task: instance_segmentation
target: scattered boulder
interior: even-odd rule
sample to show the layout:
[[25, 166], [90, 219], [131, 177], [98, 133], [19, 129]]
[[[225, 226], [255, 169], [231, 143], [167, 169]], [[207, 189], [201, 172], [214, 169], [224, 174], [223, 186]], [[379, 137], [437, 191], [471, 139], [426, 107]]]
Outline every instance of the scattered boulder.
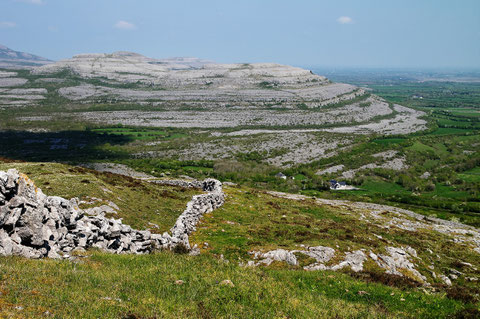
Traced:
[[89, 215], [97, 216], [103, 213], [104, 214], [117, 214], [118, 207], [118, 205], [116, 209], [110, 205], [101, 205], [101, 206], [85, 209], [84, 212]]
[[409, 260], [409, 257], [416, 257], [417, 255], [416, 251], [410, 247], [403, 248], [387, 247], [386, 250], [388, 255], [381, 254], [377, 256], [372, 253], [371, 256], [373, 260], [377, 263], [377, 265], [385, 269], [386, 269], [386, 273], [391, 274], [402, 276], [405, 274], [399, 270], [403, 270], [409, 273], [417, 280], [422, 282], [426, 282], [426, 277], [419, 272], [415, 269], [415, 265]]
[[357, 272], [362, 271], [363, 269], [363, 264], [367, 257], [363, 251], [362, 250], [359, 250], [351, 252], [346, 252], [345, 255], [346, 255], [344, 261], [341, 262], [337, 265], [330, 267], [331, 270], [337, 270], [341, 269], [345, 267], [350, 267], [352, 271]]
[[335, 251], [333, 248], [322, 246], [316, 246], [314, 247], [307, 247], [307, 250], [294, 250], [290, 251], [283, 249], [277, 249], [265, 253], [253, 251], [249, 253], [256, 259], [263, 258], [258, 263], [250, 262], [246, 265], [251, 266], [257, 266], [261, 264], [269, 265], [274, 261], [283, 261], [290, 265], [295, 266], [299, 264], [295, 255], [297, 253], [303, 254], [315, 259], [317, 261], [304, 267], [304, 270], [312, 271], [317, 270], [333, 270], [335, 271], [349, 266], [354, 272], [363, 271], [363, 263], [367, 258], [364, 252], [360, 250], [345, 253], [345, 260], [336, 265], [328, 266], [324, 265], [335, 256]]
[[317, 246], [313, 247], [309, 247], [307, 251], [298, 251], [316, 260], [316, 263], [311, 264], [304, 267], [305, 270], [326, 270], [327, 268], [324, 264], [334, 257], [335, 253], [335, 251], [333, 248], [321, 246]]
[[264, 258], [259, 262], [264, 264], [269, 265], [274, 261], [281, 261], [285, 262], [290, 265], [294, 266], [298, 265], [298, 262], [296, 257], [294, 253], [296, 251], [290, 251], [283, 249], [277, 249], [265, 253], [257, 252], [251, 252], [254, 256], [255, 259], [262, 258]]
[[324, 263], [328, 262], [331, 258], [333, 258], [335, 254], [335, 250], [333, 248], [322, 246], [316, 246], [312, 247], [309, 247], [307, 251], [298, 251], [306, 255], [315, 259], [316, 259], [316, 261], [320, 263]]
[[[388, 255], [382, 254], [376, 254], [370, 250], [368, 256], [362, 249], [345, 253], [343, 261], [333, 265], [326, 265], [335, 255], [335, 250], [331, 247], [317, 246], [315, 247], [306, 247], [306, 250], [292, 250], [278, 249], [263, 253], [258, 251], [252, 251], [248, 253], [256, 260], [261, 259], [257, 262], [251, 260], [246, 263], [240, 263], [244, 266], [250, 266], [269, 265], [274, 261], [282, 261], [294, 266], [298, 266], [298, 262], [295, 254], [303, 254], [315, 259], [317, 261], [303, 267], [304, 270], [311, 271], [319, 271], [328, 270], [337, 271], [345, 268], [349, 268], [355, 272], [359, 272], [363, 271], [363, 264], [369, 258], [374, 261], [377, 265], [386, 270], [385, 273], [400, 276], [407, 276], [416, 281], [427, 284], [427, 278], [419, 272], [409, 258], [417, 258], [417, 252], [411, 247], [401, 247], [403, 248], [387, 247], [386, 250]], [[451, 285], [451, 281], [449, 277], [442, 275], [439, 277], [446, 285]], [[454, 275], [458, 277], [461, 273], [452, 269], [450, 276]], [[432, 276], [436, 279], [436, 274], [432, 271]]]
[[430, 172], [427, 171], [423, 173], [420, 177], [422, 179], [427, 179], [431, 176]]
[[452, 284], [451, 280], [446, 276], [445, 275], [441, 275], [439, 276], [442, 281], [448, 286], [451, 286]]

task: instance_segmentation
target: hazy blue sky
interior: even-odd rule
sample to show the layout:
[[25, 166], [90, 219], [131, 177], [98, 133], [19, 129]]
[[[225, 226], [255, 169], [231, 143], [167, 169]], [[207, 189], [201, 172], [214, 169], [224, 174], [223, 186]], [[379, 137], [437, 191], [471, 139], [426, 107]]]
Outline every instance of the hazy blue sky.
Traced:
[[134, 51], [151, 57], [194, 56], [222, 62], [258, 62], [269, 61], [287, 64], [321, 66], [456, 67], [480, 67], [480, 0], [337, 0], [333, 1], [313, 0], [225, 0], [219, 1], [203, 0], [0, 0], [0, 43], [17, 50], [33, 53], [52, 59], [68, 58], [75, 54], [90, 52]]

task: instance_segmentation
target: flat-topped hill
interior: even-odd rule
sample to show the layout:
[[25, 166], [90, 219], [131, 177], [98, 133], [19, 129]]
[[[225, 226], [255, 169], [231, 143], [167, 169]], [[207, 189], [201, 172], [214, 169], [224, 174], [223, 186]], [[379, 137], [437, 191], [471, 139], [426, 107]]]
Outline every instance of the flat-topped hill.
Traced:
[[250, 63], [222, 64], [196, 58], [177, 58], [155, 59], [137, 53], [120, 51], [112, 53], [79, 54], [71, 58], [35, 68], [31, 71], [0, 71], [0, 108], [8, 113], [2, 123], [4, 127], [52, 127], [56, 121], [61, 128], [76, 126], [80, 123], [89, 126], [107, 126], [164, 127], [197, 130], [194, 136], [201, 136], [201, 141], [188, 140], [180, 145], [175, 141], [175, 146], [143, 140], [129, 148], [129, 152], [141, 157], [175, 157], [184, 160], [231, 158], [240, 153], [258, 152], [272, 154], [262, 160], [278, 166], [310, 162], [335, 155], [339, 145], [346, 146], [353, 143], [355, 135], [383, 134], [387, 135], [406, 134], [426, 129], [425, 112], [390, 103], [364, 89], [353, 85], [333, 82], [306, 69], [272, 63]]
[[[175, 107], [175, 103], [186, 103], [190, 106], [199, 107], [215, 107], [229, 105], [247, 107], [263, 107], [267, 105], [282, 107], [294, 107], [301, 103], [307, 103], [311, 108], [347, 100], [366, 93], [362, 90], [348, 84], [331, 83], [324, 77], [312, 73], [311, 71], [295, 67], [270, 63], [220, 64], [195, 58], [152, 59], [136, 53], [126, 52], [116, 52], [111, 54], [81, 54], [69, 59], [34, 69], [33, 73], [37, 75], [54, 75], [66, 70], [85, 79], [96, 79], [104, 83], [92, 82], [64, 88], [58, 92], [65, 98], [76, 101], [90, 101], [95, 98], [104, 97], [137, 102], [156, 101], [168, 103], [170, 108]], [[119, 89], [117, 83], [130, 84], [128, 89]]]
[[271, 63], [239, 64], [220, 64], [196, 58], [178, 58], [156, 59], [146, 57], [137, 53], [120, 51], [109, 54], [103, 53], [75, 55], [73, 58], [60, 61], [48, 66], [39, 67], [34, 70], [34, 74], [51, 74], [67, 69], [83, 77], [92, 78], [102, 78], [123, 82], [137, 82], [177, 89], [188, 85], [229, 86], [233, 88], [245, 88], [267, 82], [272, 86], [289, 85], [298, 85], [311, 86], [316, 83], [325, 84], [326, 78], [314, 74], [307, 70], [299, 68]]

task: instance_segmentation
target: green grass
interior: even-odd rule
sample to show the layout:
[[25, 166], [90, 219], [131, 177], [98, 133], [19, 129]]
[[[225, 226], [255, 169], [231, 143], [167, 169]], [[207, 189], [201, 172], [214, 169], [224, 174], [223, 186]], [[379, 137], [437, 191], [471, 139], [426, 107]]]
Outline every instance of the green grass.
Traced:
[[213, 171], [213, 168], [209, 167], [197, 166], [186, 165], [188, 166], [184, 166], [181, 168], [187, 172], [196, 172], [200, 173], [211, 172]]
[[434, 148], [431, 147], [421, 143], [422, 142], [416, 141], [413, 145], [409, 147], [409, 149], [414, 151], [421, 152], [426, 152], [430, 151], [434, 152], [435, 151]]
[[305, 180], [308, 178], [303, 174], [298, 174], [293, 177], [297, 180], [303, 181], [301, 180]]
[[[111, 255], [95, 252], [88, 257], [75, 262], [50, 260], [29, 260], [13, 257], [0, 257], [0, 276], [2, 293], [0, 297], [0, 316], [5, 317], [40, 318], [47, 312], [58, 318], [286, 318], [443, 318], [461, 311], [464, 307], [460, 302], [446, 298], [443, 294], [429, 293], [411, 289], [404, 290], [356, 280], [345, 274], [328, 272], [312, 272], [242, 268], [234, 264], [226, 264], [210, 256], [192, 257], [167, 253], [140, 256], [124, 255]], [[232, 280], [234, 287], [221, 285], [222, 280]], [[366, 291], [367, 295], [359, 295], [358, 291]], [[183, 280], [183, 285], [176, 284], [176, 280]]]
[[448, 128], [450, 127], [454, 128], [469, 129], [480, 129], [480, 127], [477, 122], [464, 121], [460, 121], [452, 119], [446, 118], [440, 118], [436, 121], [440, 127], [444, 127]]
[[450, 198], [462, 200], [466, 200], [469, 196], [468, 193], [460, 191], [454, 189], [454, 187], [441, 184], [437, 183], [436, 186], [435, 190], [432, 196], [437, 196], [446, 198]]
[[[457, 259], [478, 264], [477, 254], [461, 245], [452, 243], [449, 236], [427, 230], [420, 230], [413, 232], [394, 227], [384, 228], [383, 222], [370, 223], [361, 218], [361, 214], [369, 214], [361, 209], [346, 208], [339, 205], [327, 205], [316, 202], [312, 199], [304, 200], [293, 200], [276, 197], [253, 189], [234, 187], [226, 187], [227, 202], [220, 208], [205, 216], [189, 240], [201, 247], [203, 252], [215, 255], [223, 255], [230, 260], [251, 260], [250, 251], [266, 251], [279, 248], [288, 249], [301, 249], [299, 245], [315, 246], [319, 245], [333, 247], [338, 251], [335, 258], [332, 262], [337, 263], [342, 260], [343, 252], [361, 249], [372, 250], [380, 254], [386, 246], [400, 247], [408, 245], [416, 249], [421, 258], [416, 263], [421, 267], [425, 267], [424, 275], [437, 282], [426, 268], [433, 256], [426, 251], [430, 249], [443, 258], [431, 262], [442, 269], [444, 265]], [[378, 266], [372, 263], [366, 266], [368, 271], [378, 271]], [[380, 235], [388, 240], [380, 241], [372, 234]], [[448, 251], [444, 250], [445, 245], [450, 246]], [[389, 213], [383, 212], [386, 217]]]
[[[298, 249], [300, 244], [331, 246], [338, 251], [333, 262], [339, 262], [343, 252], [361, 248], [381, 252], [388, 245], [399, 246], [408, 245], [416, 249], [421, 259], [415, 260], [420, 270], [428, 276], [427, 264], [434, 263], [439, 271], [447, 271], [457, 259], [478, 265], [477, 255], [443, 234], [424, 231], [416, 233], [369, 223], [358, 218], [359, 211], [343, 207], [318, 204], [312, 199], [300, 201], [279, 198], [254, 189], [243, 187], [225, 187], [227, 198], [225, 205], [204, 217], [189, 241], [202, 247], [202, 255], [195, 257], [162, 252], [149, 255], [112, 255], [91, 250], [75, 261], [32, 260], [16, 257], [0, 257], [0, 317], [39, 318], [47, 312], [58, 318], [330, 318], [446, 318], [468, 311], [474, 314], [479, 305], [455, 299], [441, 286], [435, 291], [393, 282], [389, 285], [373, 276], [380, 271], [373, 262], [365, 263], [366, 271], [358, 274], [343, 272], [307, 272], [298, 268], [276, 263], [269, 267], [250, 268], [240, 267], [237, 262], [250, 259], [248, 251], [280, 248]], [[171, 226], [195, 191], [153, 184], [111, 174], [105, 174], [61, 164], [45, 163], [0, 163], [0, 171], [14, 167], [27, 174], [48, 194], [66, 197], [96, 197], [115, 202], [121, 209], [118, 216], [136, 228], [146, 228], [150, 222], [159, 224], [164, 231]], [[460, 289], [475, 289], [470, 283], [459, 281]], [[233, 288], [219, 283], [227, 279], [235, 283]], [[466, 276], [477, 276], [469, 269], [462, 269]], [[380, 241], [371, 234], [381, 235], [386, 241]], [[219, 257], [221, 253], [231, 262], [222, 261]], [[178, 279], [184, 281], [182, 285], [175, 284]], [[433, 250], [433, 256], [427, 252], [427, 248]], [[378, 184], [371, 187], [387, 187]], [[210, 243], [207, 249], [203, 242]], [[442, 258], [432, 259], [437, 254]]]
[[458, 175], [459, 177], [460, 178], [468, 182], [480, 182], [480, 167], [477, 167], [470, 170], [464, 172]]
[[374, 194], [381, 194], [382, 196], [397, 195], [402, 195], [411, 194], [411, 192], [405, 189], [401, 186], [395, 183], [388, 182], [384, 181], [374, 180], [368, 180], [361, 184], [358, 193], [363, 195]]
[[185, 137], [189, 136], [183, 133], [177, 132], [171, 132], [163, 130], [150, 129], [134, 128], [124, 128], [114, 127], [112, 128], [100, 128], [92, 129], [92, 131], [98, 133], [102, 133], [116, 135], [126, 136], [130, 137], [135, 140], [158, 140], [156, 139], [168, 140]]
[[374, 139], [373, 142], [376, 143], [384, 145], [397, 144], [401, 143], [406, 141], [406, 139], [402, 138], [386, 138], [382, 139]]
[[451, 114], [457, 116], [462, 116], [476, 118], [474, 117], [479, 118], [480, 116], [480, 112], [479, 110], [469, 109], [464, 109], [458, 108], [460, 109], [456, 109], [450, 110]]

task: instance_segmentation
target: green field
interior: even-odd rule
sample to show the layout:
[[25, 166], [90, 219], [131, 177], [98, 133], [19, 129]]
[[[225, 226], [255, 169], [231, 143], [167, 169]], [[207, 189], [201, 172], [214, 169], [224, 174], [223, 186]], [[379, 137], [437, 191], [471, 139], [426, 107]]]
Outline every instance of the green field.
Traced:
[[480, 110], [473, 108], [455, 108], [449, 110], [450, 113], [455, 116], [476, 117], [480, 117]]
[[464, 180], [470, 182], [476, 182], [476, 183], [480, 182], [480, 167], [477, 167], [470, 170], [466, 171], [465, 171], [461, 174], [459, 174], [459, 177]]
[[384, 145], [397, 144], [401, 143], [406, 141], [406, 139], [402, 138], [386, 138], [384, 139], [374, 139], [373, 142]]
[[118, 127], [114, 127], [112, 128], [98, 128], [90, 130], [93, 132], [114, 135], [126, 136], [131, 138], [135, 140], [169, 140], [179, 138], [187, 137], [188, 135], [184, 133], [176, 132], [172, 130], [168, 131], [159, 129], [158, 130], [152, 129], [130, 128]]

